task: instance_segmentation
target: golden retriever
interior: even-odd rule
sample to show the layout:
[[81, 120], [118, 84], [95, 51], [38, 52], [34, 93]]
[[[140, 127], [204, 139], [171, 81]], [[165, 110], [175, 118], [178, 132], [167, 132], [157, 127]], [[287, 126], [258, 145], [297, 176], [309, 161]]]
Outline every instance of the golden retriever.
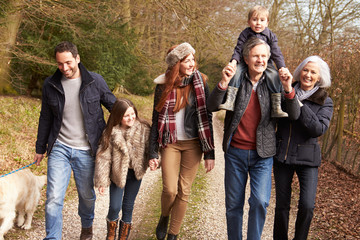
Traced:
[[29, 169], [25, 169], [1, 178], [0, 179], [0, 240], [4, 240], [4, 235], [11, 229], [16, 215], [16, 211], [18, 212], [17, 225], [23, 229], [30, 229], [31, 227], [32, 218], [38, 204], [40, 197], [40, 191], [46, 183], [46, 176], [35, 176]]

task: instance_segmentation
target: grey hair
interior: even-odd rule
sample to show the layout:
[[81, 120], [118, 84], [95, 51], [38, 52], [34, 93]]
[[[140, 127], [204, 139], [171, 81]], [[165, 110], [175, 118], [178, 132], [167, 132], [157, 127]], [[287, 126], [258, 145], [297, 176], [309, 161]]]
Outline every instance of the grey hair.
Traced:
[[244, 58], [248, 59], [251, 49], [258, 45], [264, 45], [266, 47], [268, 55], [268, 59], [269, 59], [271, 54], [270, 51], [270, 46], [263, 40], [255, 37], [251, 37], [250, 39], [246, 41], [243, 47], [243, 52], [242, 50], [243, 58]]
[[165, 59], [165, 61], [168, 65], [168, 67], [170, 67], [174, 66], [177, 62], [190, 54], [195, 54], [195, 50], [189, 43], [185, 42], [183, 43], [182, 43], [169, 52]]
[[294, 77], [295, 81], [300, 81], [300, 78], [301, 72], [307, 63], [312, 62], [316, 63], [318, 65], [320, 74], [320, 78], [319, 83], [316, 84], [321, 88], [327, 88], [331, 86], [331, 78], [330, 69], [327, 63], [322, 59], [318, 56], [311, 56], [309, 57], [308, 57], [300, 63], [300, 65], [295, 69], [294, 73]]

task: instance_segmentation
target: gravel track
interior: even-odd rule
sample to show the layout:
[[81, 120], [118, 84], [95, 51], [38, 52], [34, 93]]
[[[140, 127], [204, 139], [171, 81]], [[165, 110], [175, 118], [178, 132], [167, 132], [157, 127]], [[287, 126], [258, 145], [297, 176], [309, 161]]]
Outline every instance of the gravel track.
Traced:
[[[213, 127], [214, 125], [214, 135], [216, 151], [215, 153], [216, 165], [214, 169], [208, 174], [208, 182], [209, 182], [207, 194], [204, 202], [200, 207], [200, 217], [198, 227], [183, 239], [216, 240], [223, 239], [227, 239], [226, 225], [225, 204], [224, 173], [225, 169], [224, 162], [224, 154], [222, 150], [223, 128], [223, 124], [214, 116]], [[272, 195], [262, 236], [262, 239], [272, 239], [273, 223], [275, 200], [274, 193]], [[244, 209], [243, 234], [243, 238], [246, 239], [246, 234], [248, 214], [249, 207], [247, 200], [250, 194], [249, 180], [248, 182], [246, 192], [246, 203]]]
[[[72, 200], [65, 202], [63, 212], [63, 240], [68, 240], [79, 239], [81, 228], [80, 218], [78, 214], [78, 200], [77, 196]], [[93, 225], [94, 236], [93, 239], [96, 240], [101, 239], [105, 239], [106, 233], [106, 218], [108, 210], [109, 202], [109, 195], [107, 190], [105, 195], [99, 195], [96, 189], [97, 195], [95, 210], [95, 217]], [[145, 175], [142, 182], [140, 190], [136, 200], [135, 206], [134, 215], [141, 215], [142, 209], [146, 207], [146, 203], [151, 195], [151, 191], [145, 191], [145, 189], [151, 189], [151, 185], [156, 183], [158, 178], [162, 176], [160, 171], [148, 171]], [[39, 219], [33, 220], [33, 225], [32, 230], [29, 231], [27, 235], [28, 235], [27, 240], [39, 240], [45, 238], [45, 222]], [[137, 218], [138, 220], [134, 219], [134, 229], [140, 222], [142, 218]]]
[[[225, 204], [224, 183], [224, 157], [221, 144], [222, 140], [222, 123], [214, 117], [214, 126], [216, 153], [216, 165], [214, 169], [206, 175], [209, 183], [204, 200], [198, 204], [199, 214], [196, 226], [191, 226], [189, 232], [186, 232], [187, 226], [184, 226], [183, 235], [181, 239], [218, 240], [227, 239], [226, 232]], [[136, 200], [134, 211], [134, 216], [133, 229], [135, 230], [141, 226], [141, 219], [147, 215], [146, 209], [151, 193], [152, 186], [157, 183], [158, 178], [161, 177], [161, 170], [149, 171], [144, 176], [139, 193]], [[68, 201], [64, 204], [63, 217], [63, 239], [68, 240], [79, 239], [81, 226], [79, 217], [77, 213], [77, 196], [75, 199]], [[107, 213], [109, 201], [108, 193], [104, 195], [97, 194], [94, 224], [93, 226], [94, 232], [94, 240], [104, 239], [106, 234], [106, 223], [105, 221]], [[264, 229], [261, 239], [272, 239], [272, 232], [275, 202], [274, 185]], [[44, 221], [40, 219], [33, 220], [33, 229], [29, 230], [27, 240], [42, 239], [45, 235]], [[246, 239], [246, 235], [248, 212], [249, 207], [246, 201], [244, 213], [244, 223], [243, 230], [244, 239]], [[294, 229], [294, 214], [290, 214], [290, 220], [289, 229]], [[250, 191], [248, 183], [246, 194], [246, 199], [248, 199]]]

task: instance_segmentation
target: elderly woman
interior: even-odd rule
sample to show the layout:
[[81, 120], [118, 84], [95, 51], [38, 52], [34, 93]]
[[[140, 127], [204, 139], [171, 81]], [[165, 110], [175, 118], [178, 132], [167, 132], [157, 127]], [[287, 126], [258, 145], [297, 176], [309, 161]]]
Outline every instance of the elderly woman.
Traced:
[[[168, 66], [166, 72], [154, 80], [157, 85], [155, 91], [151, 133], [150, 134], [150, 169], [155, 169], [160, 164], [162, 171], [163, 189], [161, 199], [161, 214], [159, 222], [156, 229], [156, 235], [157, 239], [165, 239], [166, 235], [168, 240], [172, 240], [177, 239], [183, 219], [185, 215], [192, 184], [195, 179], [198, 168], [203, 155], [204, 155], [205, 168], [207, 172], [211, 171], [214, 166], [214, 148], [212, 126], [212, 113], [207, 110], [206, 102], [209, 92], [206, 75], [198, 71], [195, 58], [195, 51], [191, 45], [187, 42], [174, 46], [169, 49], [165, 60]], [[158, 160], [159, 156], [159, 150], [161, 155], [161, 164]], [[171, 215], [169, 226], [168, 230], [169, 215]]]
[[[285, 87], [284, 88], [286, 98], [296, 98], [299, 100], [298, 111], [299, 115], [297, 120], [280, 119], [278, 123], [277, 138], [277, 152], [274, 158], [274, 172], [276, 191], [276, 203], [273, 236], [274, 239], [288, 239], [288, 227], [291, 196], [292, 191], [291, 187], [294, 173], [298, 176], [300, 187], [300, 195], [295, 230], [295, 235], [294, 239], [306, 239], [309, 231], [314, 209], [318, 178], [318, 168], [321, 162], [321, 155], [319, 143], [317, 138], [325, 133], [329, 126], [333, 111], [333, 103], [325, 89], [331, 86], [330, 71], [328, 65], [319, 56], [312, 56], [305, 59], [297, 68], [294, 73], [295, 84]], [[292, 79], [292, 76], [287, 72], [279, 78]]]

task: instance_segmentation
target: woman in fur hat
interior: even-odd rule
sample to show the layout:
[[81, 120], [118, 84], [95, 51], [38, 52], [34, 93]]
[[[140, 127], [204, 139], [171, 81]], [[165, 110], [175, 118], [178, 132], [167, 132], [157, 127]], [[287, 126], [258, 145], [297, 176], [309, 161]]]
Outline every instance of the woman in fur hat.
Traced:
[[114, 104], [105, 129], [101, 138], [95, 164], [95, 185], [99, 190], [100, 194], [104, 194], [106, 188], [110, 185], [110, 204], [107, 217], [107, 240], [115, 240], [119, 216], [120, 208], [122, 211], [122, 217], [120, 221], [119, 233], [118, 240], [128, 239], [131, 227], [132, 214], [135, 200], [139, 190], [142, 178], [148, 167], [148, 144], [150, 129], [150, 125], [138, 117], [137, 110], [132, 102], [127, 99], [118, 99]]
[[[191, 187], [196, 175], [201, 159], [204, 154], [206, 172], [212, 171], [214, 164], [214, 148], [212, 126], [212, 116], [211, 112], [207, 111], [206, 101], [209, 91], [206, 81], [208, 78], [197, 70], [196, 63], [194, 55], [195, 51], [191, 45], [185, 42], [169, 49], [165, 60], [168, 65], [167, 72], [155, 79], [156, 86], [154, 100], [154, 106], [150, 139], [150, 169], [156, 169], [159, 164], [161, 165], [162, 172], [163, 188], [161, 199], [161, 215], [156, 230], [157, 239], [164, 239], [168, 233], [167, 239], [177, 239], [183, 219], [185, 215], [187, 204], [191, 191]], [[168, 231], [168, 224], [170, 214], [171, 216], [170, 225]], [[159, 149], [160, 147], [161, 164], [159, 162]]]

